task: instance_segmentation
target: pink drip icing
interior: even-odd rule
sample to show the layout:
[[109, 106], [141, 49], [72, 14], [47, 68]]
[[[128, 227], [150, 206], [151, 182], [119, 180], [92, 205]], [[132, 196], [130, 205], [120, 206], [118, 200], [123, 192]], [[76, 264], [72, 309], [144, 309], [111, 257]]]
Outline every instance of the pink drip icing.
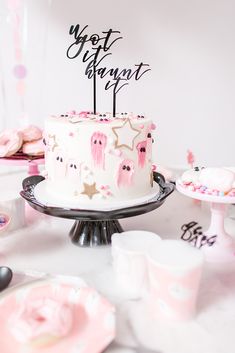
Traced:
[[147, 141], [142, 141], [137, 144], [138, 156], [138, 163], [141, 168], [143, 168], [145, 164], [147, 148]]
[[124, 160], [123, 160], [119, 166], [117, 178], [117, 183], [118, 187], [123, 186], [131, 186], [133, 183], [134, 166], [134, 162], [130, 160], [126, 159]]
[[105, 169], [105, 150], [107, 143], [107, 136], [100, 132], [94, 132], [91, 138], [91, 150], [92, 156], [94, 163], [95, 166], [99, 168]]

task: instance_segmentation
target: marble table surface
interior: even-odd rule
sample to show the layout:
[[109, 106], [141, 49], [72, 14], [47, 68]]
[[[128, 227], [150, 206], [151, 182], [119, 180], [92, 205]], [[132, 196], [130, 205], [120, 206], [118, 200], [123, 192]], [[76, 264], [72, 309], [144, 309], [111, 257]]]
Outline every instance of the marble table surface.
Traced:
[[[26, 206], [28, 221], [26, 226], [0, 238], [0, 265], [7, 265], [13, 269], [15, 273], [28, 270], [55, 274], [70, 275], [82, 277], [88, 284], [96, 289], [116, 306], [117, 333], [115, 342], [104, 351], [108, 353], [152, 352], [161, 353], [231, 353], [234, 349], [235, 311], [235, 261], [224, 264], [206, 264], [204, 271], [198, 299], [197, 314], [193, 321], [181, 323], [167, 323], [154, 321], [146, 309], [145, 301], [139, 300], [130, 300], [123, 296], [116, 284], [112, 267], [111, 246], [95, 248], [81, 248], [72, 244], [68, 236], [68, 233], [74, 221], [56, 218], [40, 214]], [[210, 219], [210, 212], [206, 203], [196, 202], [182, 195], [175, 191], [159, 209], [147, 214], [127, 219], [121, 220], [121, 224], [126, 231], [135, 229], [153, 231], [164, 239], [171, 238], [180, 239], [182, 232], [181, 226], [192, 221], [198, 222], [204, 231], [208, 227]], [[21, 182], [27, 174], [16, 171], [10, 174], [4, 172], [0, 177], [0, 190], [9, 187], [13, 188], [18, 192], [21, 188]], [[231, 235], [235, 236], [235, 207], [230, 205], [225, 223], [226, 229]]]

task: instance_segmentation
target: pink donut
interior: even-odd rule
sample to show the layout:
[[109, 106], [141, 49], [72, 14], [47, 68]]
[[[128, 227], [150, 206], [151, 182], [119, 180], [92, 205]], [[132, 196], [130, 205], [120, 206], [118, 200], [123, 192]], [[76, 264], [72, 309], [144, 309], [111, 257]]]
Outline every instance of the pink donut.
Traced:
[[27, 154], [28, 155], [35, 156], [39, 156], [44, 155], [45, 147], [42, 137], [41, 139], [29, 142], [24, 143], [23, 146], [23, 153]]
[[27, 141], [25, 142], [37, 140], [42, 138], [42, 130], [36, 126], [32, 125], [29, 125], [28, 127], [22, 130], [21, 130], [23, 137], [23, 141]]
[[21, 147], [22, 145], [22, 133], [18, 131], [14, 130], [4, 130], [0, 135], [0, 157], [6, 157], [14, 155]]

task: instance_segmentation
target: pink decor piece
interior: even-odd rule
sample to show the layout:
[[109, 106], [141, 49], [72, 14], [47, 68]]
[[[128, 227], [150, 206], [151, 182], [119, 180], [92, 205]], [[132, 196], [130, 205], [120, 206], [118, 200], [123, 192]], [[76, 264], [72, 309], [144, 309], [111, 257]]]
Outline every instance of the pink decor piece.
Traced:
[[0, 308], [1, 353], [31, 352], [36, 353], [49, 353], [80, 352], [85, 353], [102, 352], [113, 339], [115, 335], [115, 318], [114, 308], [106, 299], [102, 297], [93, 289], [88, 287], [84, 284], [78, 285], [74, 279], [74, 283], [63, 279], [52, 280], [40, 280], [10, 289], [5, 295], [1, 297]]
[[158, 243], [156, 247], [150, 247], [148, 254], [148, 263], [150, 287], [148, 302], [148, 306], [155, 319], [174, 321], [180, 321], [192, 319], [196, 313], [196, 305], [202, 270], [204, 261], [202, 252], [198, 249], [192, 248], [189, 244], [185, 243], [181, 240], [165, 240]]
[[142, 141], [138, 143], [136, 149], [137, 147], [138, 153], [138, 163], [141, 168], [143, 168], [145, 164], [146, 159], [147, 145], [147, 141]]
[[16, 88], [17, 92], [21, 97], [24, 96], [24, 95], [26, 91], [26, 85], [24, 81], [23, 80], [19, 80], [16, 84]]
[[105, 150], [107, 143], [107, 136], [104, 134], [100, 132], [96, 132], [92, 135], [91, 140], [91, 151], [94, 163], [95, 166], [99, 168], [105, 169]]
[[134, 162], [130, 160], [126, 159], [122, 161], [119, 166], [117, 178], [117, 183], [118, 187], [123, 186], [127, 186], [132, 185], [133, 176], [134, 172]]
[[195, 161], [195, 158], [193, 152], [190, 150], [188, 150], [187, 153], [187, 163], [189, 164], [190, 168], [194, 168], [193, 167]]
[[26, 67], [24, 65], [20, 64], [19, 64], [15, 66], [13, 70], [14, 76], [18, 79], [24, 79], [26, 77], [27, 73]]
[[139, 298], [143, 296], [148, 289], [147, 261], [146, 257], [148, 249], [153, 246], [156, 247], [161, 239], [159, 236], [154, 233], [140, 230], [138, 231], [129, 231], [121, 233], [116, 233], [112, 235], [112, 249], [113, 267], [117, 286], [122, 293], [130, 298]]

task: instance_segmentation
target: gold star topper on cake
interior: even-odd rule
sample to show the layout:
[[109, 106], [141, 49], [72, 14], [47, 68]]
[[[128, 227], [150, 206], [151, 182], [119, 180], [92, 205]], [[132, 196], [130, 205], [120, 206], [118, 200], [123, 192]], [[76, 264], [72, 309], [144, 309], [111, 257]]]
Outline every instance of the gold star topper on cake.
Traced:
[[136, 138], [140, 133], [141, 131], [133, 127], [129, 118], [128, 118], [121, 127], [113, 127], [112, 129], [117, 138], [117, 139], [115, 142], [115, 146], [116, 148], [125, 147], [131, 150], [133, 150], [134, 146], [134, 142]]
[[92, 199], [94, 195], [99, 193], [99, 192], [96, 188], [96, 183], [91, 184], [83, 183], [84, 189], [81, 193], [81, 194], [85, 194], [86, 195], [91, 199]]

